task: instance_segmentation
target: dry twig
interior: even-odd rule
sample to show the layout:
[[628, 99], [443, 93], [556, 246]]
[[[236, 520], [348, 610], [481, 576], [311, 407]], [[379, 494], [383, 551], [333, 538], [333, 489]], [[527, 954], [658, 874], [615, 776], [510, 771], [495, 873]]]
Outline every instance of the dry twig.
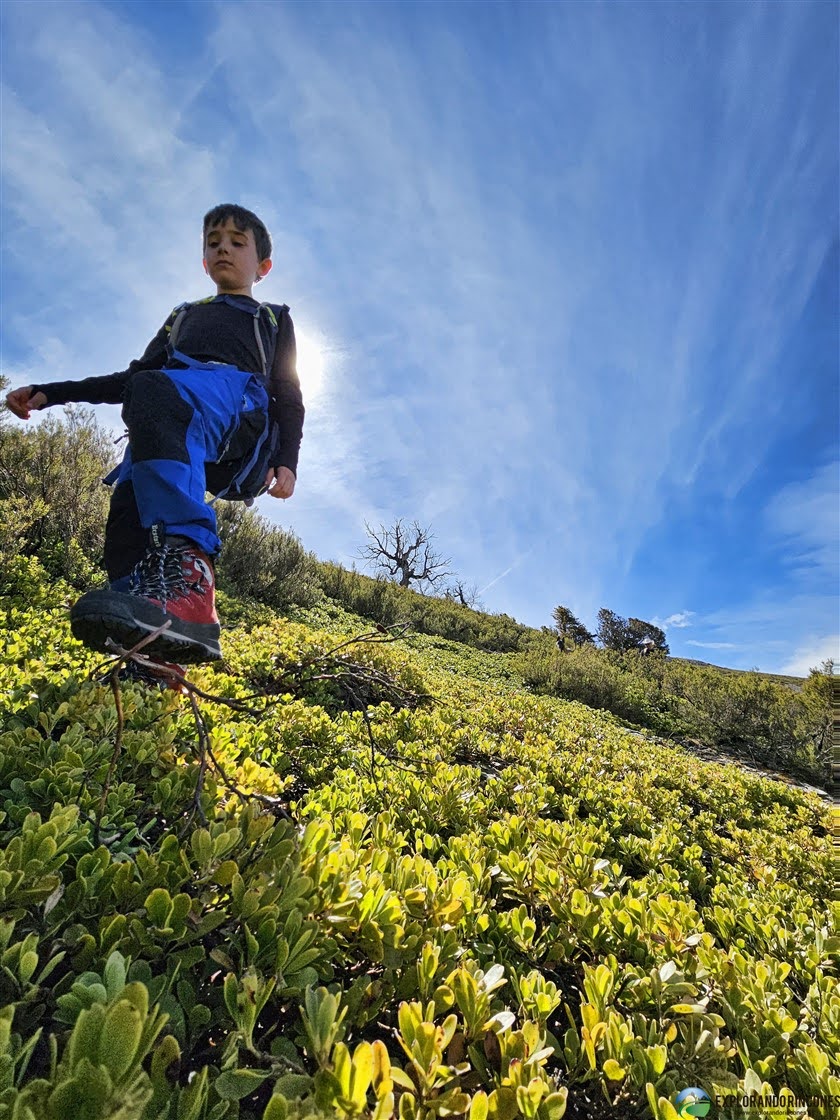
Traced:
[[[197, 815], [204, 824], [206, 819], [201, 800], [208, 769], [212, 769], [226, 790], [244, 802], [257, 801], [288, 820], [292, 820], [281, 799], [263, 794], [245, 792], [236, 785], [212, 750], [207, 725], [197, 698], [258, 718], [280, 703], [279, 687], [284, 681], [297, 690], [318, 681], [336, 681], [364, 720], [370, 746], [370, 777], [380, 793], [375, 766], [377, 752], [396, 768], [419, 775], [415, 767], [407, 766], [377, 743], [363, 690], [376, 689], [401, 707], [414, 707], [434, 697], [429, 694], [414, 693], [375, 668], [337, 658], [338, 653], [351, 645], [367, 643], [388, 644], [404, 637], [407, 624], [369, 632], [344, 640], [325, 652], [305, 658], [277, 676], [271, 695], [262, 691], [242, 699], [218, 696], [201, 689], [173, 667], [156, 662], [141, 651], [171, 625], [167, 622], [128, 650], [109, 640], [108, 644], [114, 656], [91, 672], [91, 677], [102, 683], [108, 679], [114, 695], [118, 722], [116, 741], [100, 803], [95, 830], [96, 843], [111, 781], [122, 746], [124, 719], [119, 674], [122, 667], [132, 664], [150, 677], [188, 697], [196, 727], [199, 770], [191, 808], [184, 825], [185, 831]], [[259, 708], [247, 702], [256, 699], [264, 701]]]

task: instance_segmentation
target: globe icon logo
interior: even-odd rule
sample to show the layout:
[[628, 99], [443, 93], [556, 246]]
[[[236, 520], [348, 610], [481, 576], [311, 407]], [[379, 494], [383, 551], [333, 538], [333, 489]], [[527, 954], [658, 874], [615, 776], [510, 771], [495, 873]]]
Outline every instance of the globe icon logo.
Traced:
[[678, 1115], [683, 1120], [693, 1120], [693, 1118], [707, 1116], [711, 1107], [711, 1100], [709, 1096], [703, 1089], [696, 1087], [689, 1087], [679, 1092], [674, 1101]]

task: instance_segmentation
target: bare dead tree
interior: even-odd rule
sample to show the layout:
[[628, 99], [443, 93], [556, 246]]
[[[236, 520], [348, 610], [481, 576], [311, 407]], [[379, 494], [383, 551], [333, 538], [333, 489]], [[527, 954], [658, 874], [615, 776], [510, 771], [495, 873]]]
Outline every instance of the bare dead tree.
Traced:
[[482, 606], [477, 585], [473, 583], [468, 585], [464, 581], [456, 580], [444, 590], [444, 598], [473, 610], [481, 610]]
[[412, 582], [419, 585], [426, 584], [433, 587], [450, 574], [447, 566], [450, 560], [441, 556], [432, 545], [434, 537], [428, 528], [424, 528], [415, 520], [408, 526], [399, 518], [391, 528], [380, 525], [377, 531], [365, 521], [365, 529], [371, 541], [359, 550], [360, 557], [378, 570], [398, 579], [399, 586], [408, 587]]

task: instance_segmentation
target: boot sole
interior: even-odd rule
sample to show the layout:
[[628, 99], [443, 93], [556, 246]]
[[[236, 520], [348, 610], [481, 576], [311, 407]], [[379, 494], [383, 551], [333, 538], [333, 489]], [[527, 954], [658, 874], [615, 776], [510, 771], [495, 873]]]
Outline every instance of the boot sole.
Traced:
[[221, 659], [222, 654], [219, 642], [219, 625], [185, 622], [138, 596], [102, 589], [86, 593], [73, 606], [70, 613], [71, 631], [76, 638], [91, 649], [106, 653], [111, 652], [107, 644], [108, 638], [125, 649], [131, 648], [169, 620], [171, 627], [143, 648], [142, 653], [164, 660], [192, 664]]

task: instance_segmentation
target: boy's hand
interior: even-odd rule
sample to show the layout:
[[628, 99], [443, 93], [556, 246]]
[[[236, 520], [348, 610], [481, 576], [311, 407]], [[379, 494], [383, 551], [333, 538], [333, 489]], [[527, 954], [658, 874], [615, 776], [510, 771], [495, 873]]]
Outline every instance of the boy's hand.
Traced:
[[29, 385], [9, 392], [6, 397], [6, 403], [8, 407], [15, 415], [24, 420], [29, 420], [31, 410], [39, 410], [45, 407], [47, 403], [47, 397], [43, 392], [39, 391], [32, 395], [32, 389]]
[[270, 468], [265, 479], [265, 483], [268, 488], [268, 494], [276, 498], [287, 499], [293, 495], [296, 479], [292, 471], [285, 467], [281, 466], [276, 468]]

